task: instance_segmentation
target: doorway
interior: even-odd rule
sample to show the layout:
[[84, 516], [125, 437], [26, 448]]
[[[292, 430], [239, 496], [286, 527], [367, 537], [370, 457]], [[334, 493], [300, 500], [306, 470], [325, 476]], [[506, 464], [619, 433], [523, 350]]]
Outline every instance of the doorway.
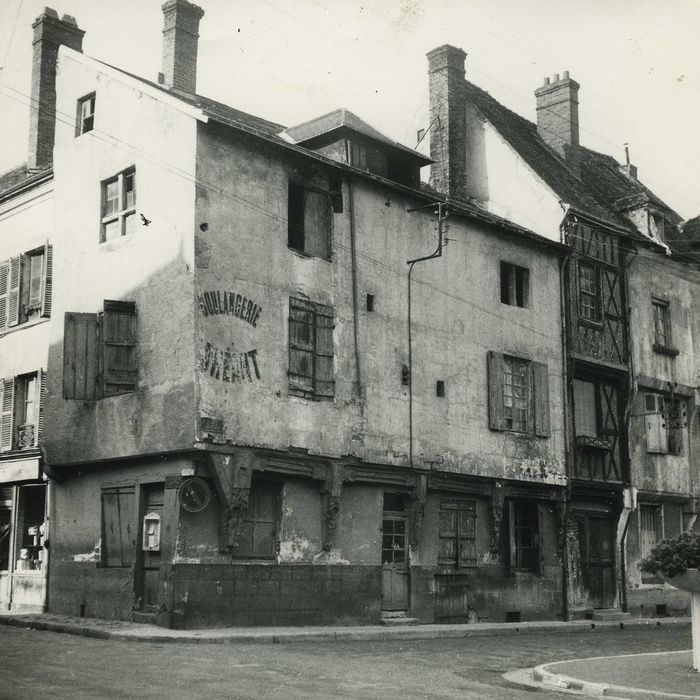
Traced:
[[613, 608], [615, 602], [616, 586], [615, 587], [614, 535], [613, 518], [604, 515], [580, 514], [576, 516], [578, 526], [578, 535], [581, 559], [581, 565], [583, 584], [588, 597], [588, 603], [595, 609]]
[[382, 543], [382, 610], [389, 611], [399, 611], [408, 609], [408, 571], [407, 548], [407, 523], [406, 498], [404, 494], [386, 493], [383, 496]]
[[157, 611], [159, 606], [159, 587], [161, 556], [161, 540], [162, 518], [164, 499], [164, 487], [162, 483], [143, 485], [141, 495], [141, 550], [135, 574], [135, 580], [137, 608], [144, 612], [150, 612]]

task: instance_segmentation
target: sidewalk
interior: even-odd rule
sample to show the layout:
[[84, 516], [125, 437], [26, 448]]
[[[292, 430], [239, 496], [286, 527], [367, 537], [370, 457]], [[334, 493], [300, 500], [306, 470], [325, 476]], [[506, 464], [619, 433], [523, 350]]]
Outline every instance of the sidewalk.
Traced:
[[391, 627], [378, 625], [374, 626], [242, 627], [213, 628], [190, 630], [173, 630], [149, 624], [74, 617], [49, 614], [30, 614], [0, 613], [0, 624], [120, 641], [171, 643], [216, 643], [220, 644], [340, 641], [369, 641], [425, 639], [568, 632], [599, 632], [641, 627], [666, 626], [686, 627], [690, 625], [690, 617], [641, 619], [628, 620], [623, 623], [582, 620], [566, 622], [552, 621], [539, 621], [511, 623], [437, 624]]

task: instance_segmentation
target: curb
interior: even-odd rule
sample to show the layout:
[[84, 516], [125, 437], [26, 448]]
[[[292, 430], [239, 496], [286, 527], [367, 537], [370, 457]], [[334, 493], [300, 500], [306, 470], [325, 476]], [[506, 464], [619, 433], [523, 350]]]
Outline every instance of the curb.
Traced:
[[188, 644], [266, 644], [299, 642], [397, 641], [426, 639], [465, 638], [490, 636], [565, 633], [575, 631], [586, 633], [618, 631], [622, 629], [654, 628], [662, 626], [690, 626], [690, 618], [666, 618], [663, 622], [658, 619], [639, 619], [624, 622], [595, 622], [583, 621], [539, 623], [481, 623], [449, 626], [421, 625], [406, 627], [383, 627], [379, 626], [311, 628], [258, 628], [254, 629], [216, 628], [191, 631], [173, 630], [135, 623], [106, 622], [101, 620], [78, 622], [67, 620], [44, 619], [41, 615], [16, 615], [0, 614], [0, 625], [12, 626], [113, 641]]

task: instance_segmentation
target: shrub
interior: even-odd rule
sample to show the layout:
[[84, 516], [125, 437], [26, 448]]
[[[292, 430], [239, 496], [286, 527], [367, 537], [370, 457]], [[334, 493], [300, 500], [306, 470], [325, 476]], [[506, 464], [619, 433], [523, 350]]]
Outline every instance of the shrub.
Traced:
[[671, 577], [684, 572], [689, 568], [700, 568], [700, 532], [684, 532], [676, 537], [662, 540], [653, 547], [648, 555], [640, 562], [639, 567], [643, 572], [667, 577]]

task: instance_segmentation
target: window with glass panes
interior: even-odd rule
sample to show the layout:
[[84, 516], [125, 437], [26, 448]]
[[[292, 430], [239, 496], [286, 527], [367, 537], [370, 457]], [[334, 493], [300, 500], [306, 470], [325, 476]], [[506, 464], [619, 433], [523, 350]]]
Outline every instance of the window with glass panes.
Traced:
[[102, 218], [101, 243], [130, 234], [135, 230], [136, 216], [135, 206], [136, 202], [135, 169], [131, 168], [120, 173], [116, 176], [102, 183]]
[[94, 93], [78, 100], [78, 114], [76, 128], [76, 136], [89, 132], [93, 129], [94, 125], [95, 101], [95, 95]]
[[599, 321], [599, 301], [598, 278], [596, 268], [587, 264], [579, 263], [579, 304], [580, 314], [583, 319], [595, 321]]
[[529, 363], [515, 358], [504, 357], [504, 380], [503, 384], [504, 398], [504, 409], [505, 429], [510, 430], [525, 432], [529, 429]]

